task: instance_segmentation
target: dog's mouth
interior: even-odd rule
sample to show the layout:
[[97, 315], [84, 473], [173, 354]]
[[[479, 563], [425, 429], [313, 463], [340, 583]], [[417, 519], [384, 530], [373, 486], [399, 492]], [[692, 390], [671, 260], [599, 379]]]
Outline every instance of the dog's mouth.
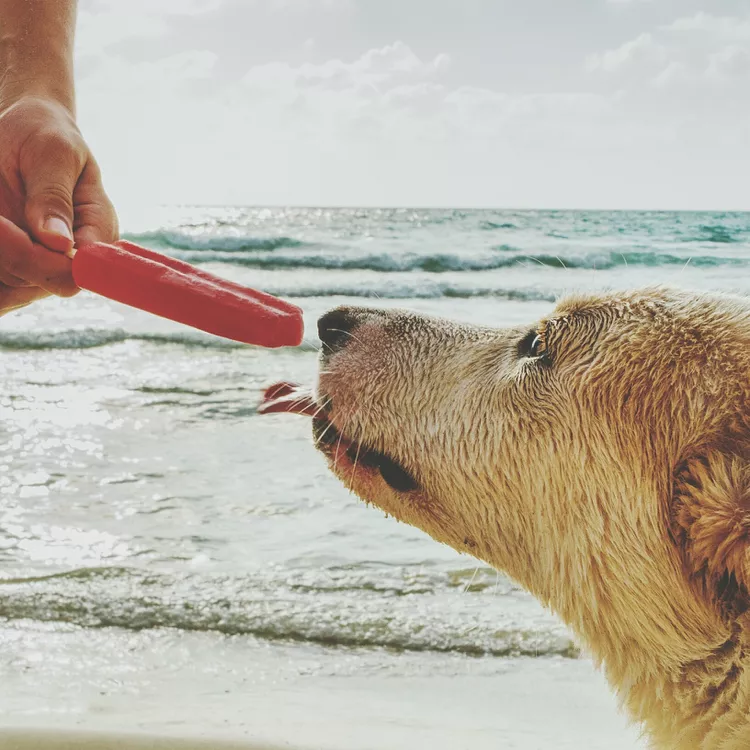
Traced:
[[326, 455], [337, 473], [342, 473], [345, 468], [353, 473], [358, 471], [379, 473], [385, 483], [392, 489], [398, 492], [412, 492], [420, 487], [413, 475], [394, 459], [384, 453], [371, 449], [367, 445], [348, 436], [341, 431], [330, 417], [330, 406], [326, 400], [319, 402], [314, 398], [311, 391], [293, 383], [284, 382], [271, 386], [266, 390], [258, 410], [260, 414], [283, 413], [291, 413], [312, 417], [313, 436], [316, 447]]

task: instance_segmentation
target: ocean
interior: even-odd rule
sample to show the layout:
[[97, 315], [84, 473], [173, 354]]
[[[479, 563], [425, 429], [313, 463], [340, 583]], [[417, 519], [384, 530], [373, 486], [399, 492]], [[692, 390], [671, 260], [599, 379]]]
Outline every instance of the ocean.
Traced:
[[[162, 209], [158, 218], [124, 225], [124, 237], [293, 301], [305, 310], [307, 336], [301, 348], [271, 351], [234, 344], [83, 293], [71, 300], [51, 299], [0, 319], [0, 668], [5, 686], [0, 692], [9, 717], [37, 716], [40, 701], [46, 713], [85, 724], [98, 700], [112, 716], [125, 705], [153, 706], [159, 695], [255, 695], [301, 676], [448, 680], [459, 674], [492, 676], [529, 667], [535, 674], [576, 672], [583, 657], [562, 623], [506, 577], [361, 504], [337, 482], [312, 446], [309, 420], [291, 415], [260, 417], [255, 412], [264, 386], [279, 380], [310, 381], [316, 369], [315, 319], [326, 310], [341, 303], [413, 308], [423, 313], [500, 326], [534, 322], [564, 293], [665, 283], [696, 289], [750, 292], [750, 214], [477, 210], [179, 207]], [[173, 722], [185, 721], [186, 700], [170, 707]], [[211, 703], [214, 720], [220, 723], [221, 703]]]

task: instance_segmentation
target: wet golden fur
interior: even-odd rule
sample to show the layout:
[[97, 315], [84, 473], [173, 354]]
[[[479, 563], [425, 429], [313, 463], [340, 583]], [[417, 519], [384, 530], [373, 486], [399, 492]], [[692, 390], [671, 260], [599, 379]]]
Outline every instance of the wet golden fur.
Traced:
[[[345, 348], [323, 356], [318, 398], [330, 402], [329, 419], [344, 437], [331, 445], [321, 445], [337, 475], [362, 498], [458, 550], [467, 552], [512, 576], [564, 619], [600, 665], [632, 718], [642, 724], [655, 749], [734, 750], [750, 747], [750, 462], [750, 303], [740, 298], [652, 289], [627, 293], [566, 299], [536, 327], [542, 340], [536, 357], [524, 356], [518, 345], [530, 329], [475, 328], [401, 312], [350, 310], [357, 323]], [[356, 464], [344, 449], [350, 440], [394, 458], [417, 479], [418, 489], [395, 493], [372, 466]]]

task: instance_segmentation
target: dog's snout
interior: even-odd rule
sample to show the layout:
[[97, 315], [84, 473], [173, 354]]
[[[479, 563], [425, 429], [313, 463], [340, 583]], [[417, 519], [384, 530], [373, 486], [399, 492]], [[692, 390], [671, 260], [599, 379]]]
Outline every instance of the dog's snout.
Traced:
[[318, 333], [325, 350], [330, 353], [340, 350], [348, 343], [352, 336], [353, 331], [360, 321], [352, 309], [341, 307], [330, 311], [322, 316], [318, 322]]

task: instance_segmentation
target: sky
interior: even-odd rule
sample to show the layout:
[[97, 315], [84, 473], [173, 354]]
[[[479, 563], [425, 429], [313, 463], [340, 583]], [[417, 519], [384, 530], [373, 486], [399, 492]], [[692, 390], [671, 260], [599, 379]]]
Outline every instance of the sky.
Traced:
[[152, 204], [315, 205], [750, 210], [750, 0], [127, 0], [80, 0], [76, 48], [78, 121], [102, 168], [107, 188], [118, 207]]

